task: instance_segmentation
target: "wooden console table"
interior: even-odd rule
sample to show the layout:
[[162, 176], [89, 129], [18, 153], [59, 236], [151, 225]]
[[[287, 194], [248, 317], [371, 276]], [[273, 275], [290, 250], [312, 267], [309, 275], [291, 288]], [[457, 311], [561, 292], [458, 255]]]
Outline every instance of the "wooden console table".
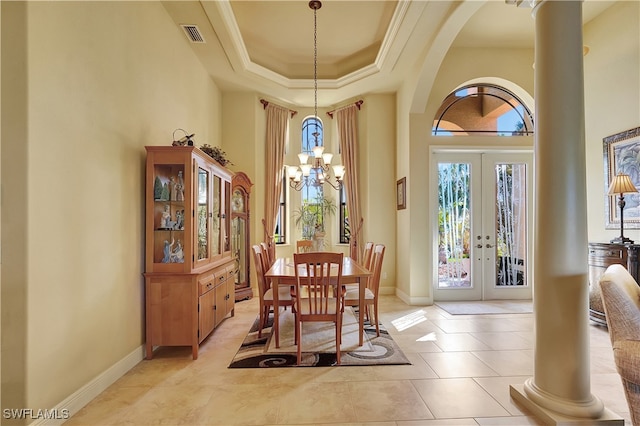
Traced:
[[589, 251], [588, 256], [590, 289], [589, 294], [589, 311], [590, 319], [598, 324], [606, 326], [606, 321], [601, 299], [599, 286], [596, 285], [601, 276], [605, 271], [607, 267], [613, 264], [621, 264], [626, 267], [637, 283], [638, 281], [640, 267], [638, 258], [640, 251], [640, 245], [635, 244], [597, 243], [589, 243]]

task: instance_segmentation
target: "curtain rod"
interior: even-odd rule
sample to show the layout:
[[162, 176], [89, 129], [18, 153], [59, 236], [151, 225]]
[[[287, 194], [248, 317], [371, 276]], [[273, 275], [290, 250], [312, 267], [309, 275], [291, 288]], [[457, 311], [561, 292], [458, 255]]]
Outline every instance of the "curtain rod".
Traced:
[[[266, 108], [269, 104], [269, 102], [264, 99], [260, 99], [260, 103], [264, 104], [263, 105], [263, 108], [266, 109]], [[290, 110], [288, 110], [291, 114], [291, 118], [293, 118], [297, 113], [297, 111], [288, 109]]]
[[[328, 116], [329, 114], [330, 118], [333, 118], [333, 114], [337, 111], [341, 110], [351, 105], [352, 104], [349, 104], [345, 106], [331, 111], [328, 111], [327, 114]], [[364, 102], [363, 100], [362, 100], [358, 100], [352, 105], [355, 105], [358, 109], [359, 111], [361, 106]]]

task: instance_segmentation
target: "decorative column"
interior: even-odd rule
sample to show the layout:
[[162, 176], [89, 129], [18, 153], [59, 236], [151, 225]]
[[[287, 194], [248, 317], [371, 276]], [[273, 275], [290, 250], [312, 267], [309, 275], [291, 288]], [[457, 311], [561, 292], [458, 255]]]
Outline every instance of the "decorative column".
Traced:
[[590, 393], [590, 364], [588, 321], [588, 287], [586, 175], [585, 150], [582, 8], [581, 1], [543, 0], [534, 5], [533, 15], [535, 19], [535, 177], [534, 260], [535, 354], [534, 377], [527, 380], [524, 385], [511, 386], [511, 396], [549, 424], [589, 423], [610, 420], [617, 425], [622, 420], [606, 409], [601, 401]]

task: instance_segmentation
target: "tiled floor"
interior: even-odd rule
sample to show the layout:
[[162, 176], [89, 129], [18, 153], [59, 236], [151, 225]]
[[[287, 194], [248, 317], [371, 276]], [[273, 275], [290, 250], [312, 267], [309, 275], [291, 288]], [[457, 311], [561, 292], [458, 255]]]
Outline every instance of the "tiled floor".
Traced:
[[[533, 375], [533, 314], [453, 316], [435, 306], [424, 307], [408, 306], [394, 296], [382, 296], [380, 303], [382, 322], [412, 362], [412, 366], [391, 366], [248, 369], [227, 369], [228, 365], [256, 317], [257, 299], [237, 303], [234, 318], [228, 319], [201, 345], [198, 361], [191, 360], [191, 348], [160, 348], [153, 359], [139, 364], [69, 420], [66, 425], [125, 424], [246, 425], [359, 425], [364, 424], [408, 426], [445, 425], [540, 425], [509, 398], [509, 384], [520, 384]], [[591, 392], [602, 399], [606, 407], [631, 422], [619, 377], [616, 373], [607, 330], [591, 324]]]

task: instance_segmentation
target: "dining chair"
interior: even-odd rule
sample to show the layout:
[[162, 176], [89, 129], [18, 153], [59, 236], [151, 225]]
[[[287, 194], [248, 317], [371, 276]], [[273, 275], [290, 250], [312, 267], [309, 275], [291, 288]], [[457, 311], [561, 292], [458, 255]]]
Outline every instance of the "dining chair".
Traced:
[[[382, 265], [386, 247], [382, 244], [377, 244], [372, 251], [372, 258], [371, 267], [372, 275], [367, 281], [367, 286], [365, 289], [365, 306], [360, 306], [359, 309], [364, 309], [367, 317], [371, 323], [369, 306], [373, 306], [373, 311], [375, 319], [376, 335], [380, 336], [378, 309], [378, 297]], [[359, 290], [357, 286], [346, 286], [346, 290], [344, 298], [344, 302], [346, 306], [359, 306]]]
[[[260, 245], [253, 245], [252, 250], [254, 257], [254, 261], [258, 285], [258, 292], [260, 301], [259, 324], [258, 337], [261, 338], [263, 329], [266, 325], [271, 309], [274, 305], [273, 288], [268, 282], [265, 277], [266, 269], [265, 269], [267, 262], [265, 253]], [[278, 306], [291, 306], [293, 302], [290, 292], [288, 288], [280, 286], [278, 296]]]
[[312, 252], [313, 250], [313, 241], [311, 240], [299, 240], [297, 241], [296, 242], [296, 252], [299, 253], [305, 253]]
[[268, 268], [272, 266], [275, 260], [273, 254], [269, 248], [268, 244], [265, 242], [261, 242], [260, 245], [262, 249], [262, 251], [264, 255], [264, 259], [268, 266], [269, 267], [265, 269], [265, 273], [268, 269]]
[[294, 253], [295, 285], [292, 290], [292, 296], [294, 300], [293, 309], [295, 320], [295, 341], [297, 345], [297, 365], [301, 364], [303, 322], [331, 322], [335, 323], [336, 357], [336, 364], [340, 364], [341, 354], [340, 349], [342, 333], [342, 320], [344, 309], [344, 294], [341, 282], [342, 278], [343, 254], [328, 252], [314, 252], [310, 253]]
[[371, 269], [371, 264], [374, 245], [374, 243], [372, 242], [367, 242], [364, 249], [362, 261], [362, 266], [363, 266], [367, 269]]

